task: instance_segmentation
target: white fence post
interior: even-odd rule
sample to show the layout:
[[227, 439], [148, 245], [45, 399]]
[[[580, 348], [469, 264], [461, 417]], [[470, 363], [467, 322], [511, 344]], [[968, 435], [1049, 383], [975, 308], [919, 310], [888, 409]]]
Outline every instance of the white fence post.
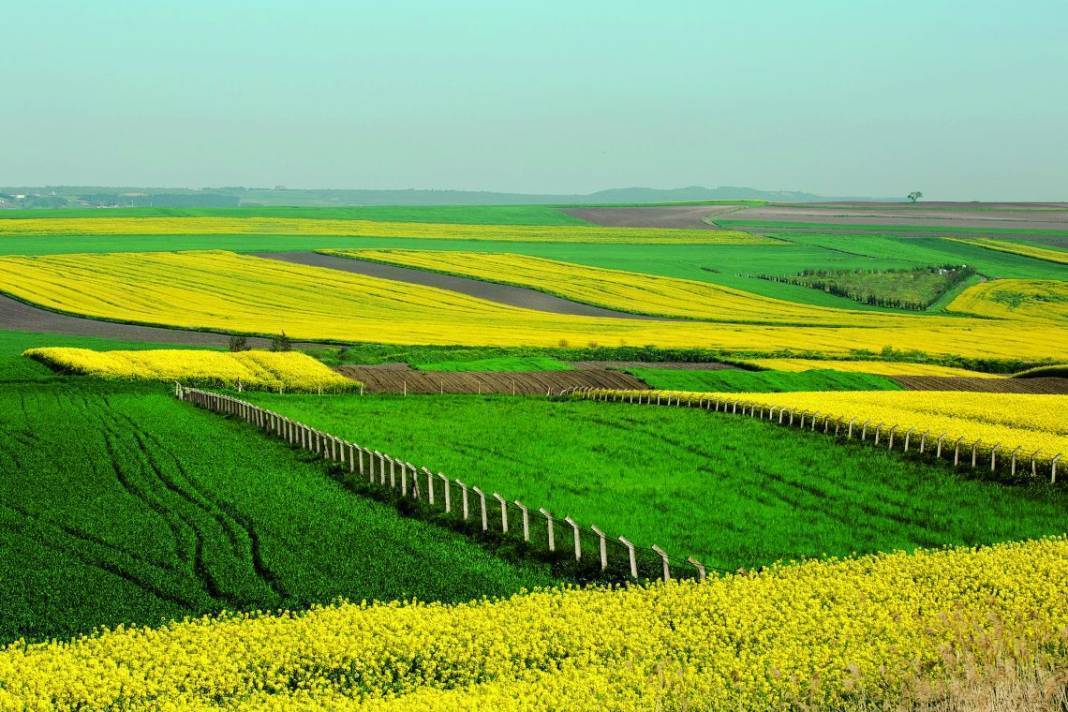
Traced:
[[539, 513], [545, 518], [547, 526], [547, 532], [548, 550], [551, 552], [555, 552], [555, 543], [553, 518], [550, 512], [543, 508], [539, 508]]
[[576, 561], [581, 561], [581, 545], [579, 525], [569, 516], [564, 518], [564, 522], [571, 526], [573, 531], [574, 549], [575, 557]]
[[441, 473], [439, 471], [438, 476], [443, 480], [445, 513], [451, 513], [451, 489], [449, 479]]
[[525, 542], [530, 542], [529, 529], [529, 515], [528, 508], [518, 500], [513, 501], [521, 512], [522, 522], [523, 538]]
[[607, 568], [607, 559], [606, 538], [604, 533], [599, 528], [592, 524], [589, 528], [599, 537], [599, 550], [601, 571], [605, 571]]
[[666, 582], [671, 580], [669, 560], [668, 556], [664, 550], [658, 546], [654, 544], [650, 548], [661, 557], [663, 572], [663, 580]]
[[471, 489], [478, 495], [480, 503], [481, 520], [482, 531], [488, 531], [488, 517], [485, 494], [478, 486], [472, 486]]
[[1057, 464], [1062, 455], [1058, 454], [1052, 458], [1051, 465], [1051, 476], [1050, 483], [1055, 484], [1056, 480], [1057, 468]]
[[687, 560], [698, 572], [698, 578], [700, 582], [704, 582], [706, 579], [706, 569], [704, 565], [693, 557], [688, 557]]
[[422, 466], [421, 471], [426, 474], [428, 503], [431, 505], [435, 504], [434, 475], [428, 468]]
[[469, 517], [469, 503], [467, 487], [464, 483], [459, 480], [453, 480], [460, 487], [462, 500], [461, 506], [462, 516], [464, 521], [467, 521]]
[[506, 534], [509, 529], [508, 525], [507, 502], [499, 493], [492, 493], [492, 497], [497, 500], [501, 510], [501, 518], [502, 534]]
[[636, 560], [635, 546], [628, 540], [625, 537], [621, 536], [617, 539], [628, 549], [628, 559], [631, 578], [638, 579], [638, 574]]

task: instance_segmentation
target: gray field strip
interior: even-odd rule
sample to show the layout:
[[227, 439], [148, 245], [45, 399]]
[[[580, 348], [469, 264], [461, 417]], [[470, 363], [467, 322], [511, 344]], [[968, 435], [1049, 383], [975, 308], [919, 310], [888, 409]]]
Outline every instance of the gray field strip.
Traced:
[[511, 286], [440, 273], [312, 252], [271, 252], [267, 253], [253, 253], [258, 257], [308, 266], [335, 269], [362, 275], [448, 290], [474, 297], [511, 306], [563, 315], [641, 319], [664, 319], [656, 317], [623, 312], [572, 301], [533, 289]]

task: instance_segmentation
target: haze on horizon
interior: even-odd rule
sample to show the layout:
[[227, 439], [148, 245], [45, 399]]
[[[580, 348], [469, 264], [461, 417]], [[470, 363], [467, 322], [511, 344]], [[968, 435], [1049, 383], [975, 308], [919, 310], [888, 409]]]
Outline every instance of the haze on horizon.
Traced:
[[1068, 42], [1068, 5], [1061, 1], [898, 2], [667, 2], [406, 2], [402, 3], [197, 0], [158, 2], [53, 0], [6, 4], [0, 24], [0, 41], [8, 60], [0, 102], [0, 185], [107, 185], [173, 187], [240, 185], [322, 188], [427, 188], [539, 193], [583, 193], [618, 186], [736, 185], [837, 195], [899, 196], [918, 188], [931, 200], [1068, 200]]

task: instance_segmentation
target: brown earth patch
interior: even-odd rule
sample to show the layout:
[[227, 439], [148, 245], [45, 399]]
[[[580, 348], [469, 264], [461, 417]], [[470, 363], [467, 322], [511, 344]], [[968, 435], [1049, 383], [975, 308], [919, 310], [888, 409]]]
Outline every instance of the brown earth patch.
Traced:
[[909, 226], [1009, 230], [1068, 230], [1068, 204], [994, 204], [922, 203], [917, 205], [889, 203], [837, 203], [839, 204], [771, 205], [743, 208], [724, 217], [730, 220], [749, 220], [774, 222], [809, 223], [862, 226]]
[[492, 372], [425, 372], [390, 364], [384, 366], [342, 366], [337, 371], [363, 383], [367, 392], [396, 394], [405, 392], [415, 394], [464, 393], [485, 393], [527, 395], [545, 395], [550, 392], [557, 393], [567, 388], [582, 387], [647, 390], [649, 386], [636, 378], [620, 371], [600, 370], [585, 370], [512, 373]]
[[893, 376], [892, 379], [907, 390], [952, 391], [963, 391], [1001, 393], [1042, 394], [1068, 394], [1068, 378], [1046, 377], [1022, 379], [1001, 378], [995, 379], [987, 378], [922, 376]]

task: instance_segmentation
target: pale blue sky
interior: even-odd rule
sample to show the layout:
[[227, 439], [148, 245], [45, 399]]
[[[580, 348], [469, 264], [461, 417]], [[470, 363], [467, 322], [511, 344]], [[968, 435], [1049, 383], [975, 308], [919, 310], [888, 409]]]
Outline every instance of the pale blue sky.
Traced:
[[618, 186], [742, 185], [833, 194], [898, 195], [918, 188], [934, 199], [1068, 199], [1068, 1], [992, 2], [813, 0], [806, 2], [556, 2], [341, 2], [235, 1], [0, 0], [0, 45], [5, 67], [0, 79], [0, 185], [65, 184], [184, 186], [242, 185], [306, 187], [482, 189], [529, 192], [583, 192]]

